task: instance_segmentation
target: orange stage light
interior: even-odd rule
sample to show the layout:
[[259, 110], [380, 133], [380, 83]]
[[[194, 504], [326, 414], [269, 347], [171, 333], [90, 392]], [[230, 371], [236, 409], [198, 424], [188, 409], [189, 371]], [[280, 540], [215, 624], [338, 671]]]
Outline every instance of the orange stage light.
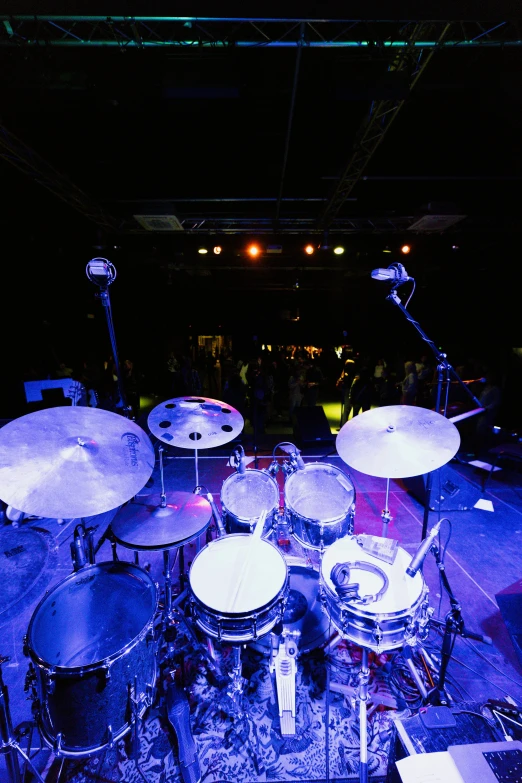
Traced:
[[304, 249], [306, 254], [311, 255], [314, 253], [314, 248], [313, 246], [309, 244]]
[[404, 254], [409, 254], [411, 250], [411, 247], [408, 245], [406, 244], [401, 247], [401, 252]]
[[248, 247], [247, 251], [250, 256], [254, 258], [258, 256], [260, 253], [260, 249], [258, 245], [254, 244], [253, 244]]

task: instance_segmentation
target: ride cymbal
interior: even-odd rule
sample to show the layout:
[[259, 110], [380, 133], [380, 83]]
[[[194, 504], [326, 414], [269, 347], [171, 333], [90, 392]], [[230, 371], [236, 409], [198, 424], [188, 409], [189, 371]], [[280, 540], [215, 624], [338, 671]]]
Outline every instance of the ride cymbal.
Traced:
[[460, 444], [460, 434], [453, 423], [438, 413], [424, 408], [402, 405], [396, 405], [369, 410], [352, 418], [343, 426], [336, 439], [337, 450], [342, 460], [352, 468], [371, 476], [387, 478], [405, 478], [430, 472], [449, 462], [456, 453]]

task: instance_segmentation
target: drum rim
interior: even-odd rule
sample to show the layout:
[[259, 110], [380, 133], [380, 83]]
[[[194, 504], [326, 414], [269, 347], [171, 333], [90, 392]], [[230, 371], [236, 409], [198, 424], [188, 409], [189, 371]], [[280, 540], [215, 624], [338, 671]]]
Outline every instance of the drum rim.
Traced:
[[[429, 593], [429, 589], [424, 579], [422, 579], [422, 588], [419, 595], [413, 604], [406, 608], [401, 609], [394, 613], [390, 612], [371, 613], [358, 606], [343, 603], [334, 591], [325, 583], [321, 573], [321, 582], [331, 599], [331, 603], [339, 606], [340, 612], [344, 610], [357, 617], [375, 621], [382, 621], [388, 619], [401, 619], [414, 609], [418, 607]], [[327, 612], [327, 613], [331, 620], [331, 615]]]
[[281, 551], [271, 542], [264, 538], [259, 539], [270, 546], [280, 555], [285, 567], [285, 577], [282, 586], [277, 594], [267, 603], [248, 612], [232, 613], [215, 610], [206, 604], [199, 598], [195, 594], [191, 584], [190, 575], [198, 557], [213, 543], [237, 537], [251, 537], [250, 533], [233, 533], [216, 539], [208, 544], [196, 554], [190, 568], [188, 576], [188, 584], [191, 599], [213, 616], [231, 620], [250, 617], [255, 613], [259, 613], [273, 606], [287, 590], [289, 579], [289, 567]]
[[[30, 620], [27, 632], [27, 648], [32, 661], [41, 668], [63, 674], [76, 675], [93, 671], [113, 663], [136, 646], [147, 634], [152, 626], [157, 613], [159, 598], [157, 586], [148, 572], [137, 564], [125, 561], [105, 561], [101, 563], [90, 564], [76, 572], [70, 574], [59, 582], [50, 590], [46, 593], [35, 608]], [[55, 592], [65, 584], [72, 581], [79, 574], [86, 573], [93, 569], [99, 568], [103, 566], [119, 567], [123, 572], [135, 568], [146, 576], [154, 590], [153, 610], [149, 619], [140, 632], [123, 647], [111, 655], [92, 663], [73, 667], [52, 664], [37, 654], [32, 643], [33, 624], [40, 609]]]
[[220, 494], [220, 500], [223, 511], [232, 516], [237, 520], [247, 524], [254, 519], [258, 519], [261, 513], [256, 517], [244, 517], [237, 514], [227, 506], [223, 496], [225, 486], [232, 480], [236, 480], [236, 477], [246, 475], [247, 473], [252, 474], [257, 474], [261, 473], [269, 479], [273, 486], [275, 491], [274, 505], [269, 509], [267, 511], [267, 518], [280, 506], [280, 491], [276, 479], [267, 471], [255, 468], [249, 469], [248, 467], [244, 474], [241, 474], [237, 472], [233, 473], [226, 478], [223, 483]]
[[333, 526], [342, 522], [350, 515], [352, 507], [354, 507], [356, 502], [356, 489], [350, 476], [336, 466], [329, 463], [322, 463], [317, 461], [315, 462], [309, 462], [305, 464], [304, 472], [310, 467], [315, 467], [319, 466], [332, 469], [336, 472], [342, 474], [352, 485], [353, 499], [348, 510], [342, 515], [335, 517], [331, 517], [323, 520], [305, 516], [296, 510], [287, 496], [286, 488], [288, 483], [291, 482], [292, 478], [297, 475], [303, 475], [303, 471], [295, 470], [286, 478], [284, 486], [284, 495], [285, 507], [289, 509], [295, 516], [302, 520], [326, 526]]

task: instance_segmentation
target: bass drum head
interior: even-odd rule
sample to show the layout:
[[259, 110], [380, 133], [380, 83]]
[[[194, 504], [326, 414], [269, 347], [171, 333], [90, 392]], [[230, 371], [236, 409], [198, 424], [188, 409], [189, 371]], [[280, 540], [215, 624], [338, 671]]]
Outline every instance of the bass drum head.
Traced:
[[[322, 609], [319, 599], [319, 572], [309, 567], [298, 565], [289, 565], [289, 593], [282, 624], [290, 631], [300, 631], [298, 646], [300, 654], [308, 652], [319, 647], [327, 641], [333, 631], [329, 618]], [[250, 645], [255, 649], [266, 654], [270, 653], [271, 646], [270, 637], [268, 636]]]
[[[346, 603], [354, 615], [370, 617], [393, 617], [409, 611], [417, 605], [423, 594], [424, 580], [420, 571], [412, 578], [405, 573], [413, 557], [399, 545], [393, 565], [387, 563], [364, 551], [358, 544], [355, 535], [335, 541], [325, 552], [321, 564], [321, 578], [328, 592], [333, 598], [335, 603], [340, 604], [335, 587], [331, 579], [332, 568], [339, 563], [349, 563], [364, 562], [375, 566], [387, 575], [389, 582], [388, 588], [381, 599], [365, 605], [352, 601]], [[383, 580], [379, 575], [357, 568], [354, 564], [349, 581], [359, 583], [359, 595], [374, 595], [382, 588]]]
[[74, 669], [98, 666], [109, 658], [118, 656], [132, 646], [152, 620], [157, 607], [157, 596], [155, 584], [147, 572], [135, 564], [122, 562], [108, 562], [86, 567], [64, 579], [40, 603], [33, 614], [28, 631], [28, 643], [35, 659], [54, 668]]
[[285, 484], [285, 502], [295, 514], [303, 518], [319, 521], [323, 523], [334, 522], [347, 516], [350, 511], [355, 499], [355, 488], [347, 475], [334, 466], [322, 463], [308, 463], [303, 470], [297, 470], [288, 477]]
[[[268, 605], [283, 591], [287, 578], [287, 566], [282, 555], [274, 545], [262, 539], [257, 539], [247, 534], [234, 534], [213, 540], [197, 554], [190, 569], [189, 576], [190, 587], [193, 594], [198, 601], [217, 615], [248, 615]], [[245, 571], [246, 557], [248, 561]]]
[[239, 520], [248, 521], [252, 519], [257, 519], [264, 510], [269, 514], [272, 510], [279, 507], [279, 489], [277, 483], [273, 477], [262, 471], [248, 468], [243, 475], [238, 473], [230, 475], [224, 482], [221, 493], [221, 502], [224, 507]]

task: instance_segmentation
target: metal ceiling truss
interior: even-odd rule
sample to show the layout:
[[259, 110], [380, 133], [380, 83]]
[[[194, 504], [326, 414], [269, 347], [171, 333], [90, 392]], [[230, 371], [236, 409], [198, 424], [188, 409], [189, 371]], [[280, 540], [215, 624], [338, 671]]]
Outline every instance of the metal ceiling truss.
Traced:
[[[211, 233], [228, 234], [251, 234], [256, 235], [274, 234], [274, 220], [270, 218], [263, 218], [215, 217], [210, 218], [193, 216], [181, 219], [181, 225], [186, 233], [207, 235]], [[329, 233], [347, 234], [352, 233], [385, 233], [402, 232], [406, 230], [416, 218], [412, 216], [391, 217], [338, 219], [330, 226]], [[322, 236], [322, 230], [317, 227], [317, 221], [313, 218], [299, 218], [292, 217], [279, 219], [277, 226], [277, 234], [318, 234]]]
[[[394, 98], [384, 100], [372, 101], [368, 115], [357, 132], [350, 159], [319, 219], [319, 227], [328, 228], [360, 179], [370, 160], [383, 140], [391, 125], [405, 102], [405, 99]], [[407, 74], [409, 93], [414, 88], [436, 50], [444, 45], [452, 26], [450, 22], [444, 23], [421, 22], [406, 24], [401, 31], [402, 35], [408, 42], [398, 51], [388, 69], [391, 72]], [[416, 48], [416, 43], [423, 40], [427, 35], [437, 33], [437, 48]]]
[[87, 219], [112, 232], [121, 230], [124, 222], [107, 215], [98, 203], [92, 199], [60, 172], [8, 130], [0, 122], [0, 158], [13, 165], [34, 181], [50, 191], [80, 213]]
[[423, 35], [414, 40], [403, 36], [405, 26], [419, 23], [412, 20], [392, 21], [346, 20], [290, 18], [285, 19], [246, 17], [227, 18], [221, 17], [141, 16], [48, 15], [0, 15], [0, 46], [106, 47], [133, 48], [216, 48], [239, 47], [282, 48], [302, 46], [312, 48], [355, 48], [380, 53], [408, 46], [425, 50], [438, 48], [513, 47], [522, 46], [522, 33], [517, 23], [500, 19], [495, 22], [459, 21], [452, 24], [451, 36], [441, 43], [438, 36], [428, 34], [441, 22], [432, 22], [423, 27]]

